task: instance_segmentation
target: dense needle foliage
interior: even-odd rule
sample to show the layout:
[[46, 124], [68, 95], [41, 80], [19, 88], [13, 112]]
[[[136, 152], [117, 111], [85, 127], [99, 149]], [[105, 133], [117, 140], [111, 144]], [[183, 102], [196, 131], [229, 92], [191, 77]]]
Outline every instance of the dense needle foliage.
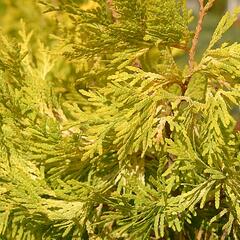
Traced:
[[[121, 240], [166, 239], [170, 240], [217, 239], [240, 239], [240, 135], [231, 111], [240, 104], [240, 43], [219, 43], [223, 35], [236, 21], [240, 8], [232, 14], [227, 12], [220, 21], [200, 61], [196, 62], [194, 58], [203, 18], [214, 2], [199, 0], [200, 8], [198, 25], [194, 33], [187, 28], [191, 20], [191, 12], [187, 9], [185, 0], [99, 0], [91, 1], [57, 0], [27, 1], [25, 6], [21, 0], [5, 0], [5, 5], [10, 12], [12, 24], [2, 29], [0, 43], [0, 240], [60, 240], [64, 239]], [[175, 60], [175, 53], [180, 50], [189, 57], [189, 63], [180, 68]]]

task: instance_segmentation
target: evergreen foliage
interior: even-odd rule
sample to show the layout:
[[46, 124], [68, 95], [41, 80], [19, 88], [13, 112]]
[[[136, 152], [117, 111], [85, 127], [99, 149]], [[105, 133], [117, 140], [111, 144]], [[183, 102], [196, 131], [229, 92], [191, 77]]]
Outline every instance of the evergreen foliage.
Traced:
[[[0, 227], [0, 238], [5, 240], [100, 239], [107, 240], [182, 239], [240, 239], [240, 133], [235, 129], [236, 121], [231, 113], [233, 107], [240, 107], [240, 43], [219, 43], [223, 34], [233, 25], [240, 11], [236, 9], [234, 14], [226, 13], [217, 27], [208, 46], [199, 63], [194, 62], [194, 53], [201, 27], [201, 20], [215, 0], [209, 0], [205, 5], [199, 0], [201, 7], [196, 33], [189, 31], [188, 25], [191, 20], [191, 15], [184, 0], [108, 0], [83, 1], [63, 0], [55, 1], [43, 0], [38, 3], [31, 1], [31, 9], [41, 15], [37, 20], [50, 24], [42, 34], [37, 21], [29, 25], [24, 13], [18, 12], [24, 18], [18, 26], [19, 32], [3, 29], [0, 39]], [[189, 64], [182, 68], [176, 63], [174, 52], [179, 49], [190, 55]], [[3, 32], [14, 33], [14, 38]], [[19, 5], [22, 0], [16, 0], [14, 4]]]

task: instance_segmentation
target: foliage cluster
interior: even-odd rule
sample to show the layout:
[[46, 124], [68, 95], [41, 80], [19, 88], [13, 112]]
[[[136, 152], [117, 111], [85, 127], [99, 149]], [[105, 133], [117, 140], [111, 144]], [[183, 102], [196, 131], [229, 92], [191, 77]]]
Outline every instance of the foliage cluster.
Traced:
[[[194, 53], [201, 27], [201, 21], [215, 0], [210, 0], [204, 5], [202, 0], [198, 26], [195, 33], [189, 30], [188, 25], [191, 20], [191, 15], [184, 0], [106, 0], [84, 1], [62, 0], [57, 1], [43, 0], [38, 3], [28, 0], [29, 8], [20, 7], [22, 0], [6, 1], [15, 15], [13, 29], [3, 29], [0, 39], [0, 228], [1, 239], [12, 240], [93, 239], [97, 240], [190, 239], [240, 239], [240, 178], [238, 174], [240, 169], [240, 134], [235, 128], [236, 122], [231, 113], [234, 106], [240, 106], [240, 43], [227, 43], [217, 46], [223, 35], [234, 23], [240, 10], [236, 10], [234, 14], [226, 13], [219, 23], [206, 50], [198, 64], [194, 59]], [[175, 51], [180, 49], [190, 56], [188, 65], [180, 68], [175, 60]], [[38, 14], [30, 25], [26, 14], [27, 10]]]

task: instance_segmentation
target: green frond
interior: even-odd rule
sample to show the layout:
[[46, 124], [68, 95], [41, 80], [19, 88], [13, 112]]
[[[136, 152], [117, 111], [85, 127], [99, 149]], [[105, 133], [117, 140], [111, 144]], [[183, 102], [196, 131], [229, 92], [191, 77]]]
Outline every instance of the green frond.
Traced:
[[[201, 61], [189, 73], [189, 66], [181, 66], [175, 61], [174, 49], [182, 49], [185, 55], [189, 54], [189, 44], [193, 34], [188, 30], [189, 14], [184, 0], [131, 0], [110, 0], [82, 1], [72, 0], [27, 2], [38, 21], [29, 22], [32, 16], [25, 16], [25, 8], [16, 0], [14, 5], [7, 1], [12, 17], [23, 16], [23, 21], [17, 23], [18, 35], [15, 27], [6, 27], [0, 35], [0, 232], [0, 239], [32, 240], [85, 239], [101, 240], [162, 239], [240, 239], [240, 177], [240, 134], [236, 116], [232, 115], [233, 109], [239, 108], [240, 98], [240, 67], [239, 43], [217, 45], [223, 34], [235, 22], [239, 9], [231, 16], [228, 12], [221, 20]], [[10, 31], [15, 38], [4, 33]], [[42, 34], [39, 28], [46, 28]]]

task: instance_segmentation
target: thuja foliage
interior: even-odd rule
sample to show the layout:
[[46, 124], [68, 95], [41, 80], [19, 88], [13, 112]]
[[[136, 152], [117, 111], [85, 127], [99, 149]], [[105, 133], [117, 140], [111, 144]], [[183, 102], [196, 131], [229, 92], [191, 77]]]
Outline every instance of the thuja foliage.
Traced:
[[[240, 239], [240, 136], [231, 112], [234, 107], [239, 106], [240, 94], [240, 43], [221, 43], [221, 37], [236, 21], [240, 8], [232, 14], [227, 12], [220, 21], [200, 61], [196, 62], [194, 58], [204, 16], [214, 3], [214, 0], [205, 1], [199, 0], [200, 7], [198, 24], [194, 32], [190, 31], [188, 25], [191, 20], [191, 15], [184, 0], [115, 0], [75, 1], [71, 0], [51, 1], [43, 0], [37, 4], [34, 0], [29, 10], [39, 14], [38, 21], [29, 23], [23, 11], [16, 14], [24, 19], [14, 30], [15, 39], [2, 33], [0, 39], [0, 209], [0, 239], [12, 240], [94, 239], [98, 240], [173, 239]], [[178, 65], [175, 60], [176, 50], [182, 50], [190, 61], [183, 67]], [[22, 1], [16, 0], [11, 7], [16, 10]], [[39, 21], [47, 28], [45, 32], [39, 25]]]

